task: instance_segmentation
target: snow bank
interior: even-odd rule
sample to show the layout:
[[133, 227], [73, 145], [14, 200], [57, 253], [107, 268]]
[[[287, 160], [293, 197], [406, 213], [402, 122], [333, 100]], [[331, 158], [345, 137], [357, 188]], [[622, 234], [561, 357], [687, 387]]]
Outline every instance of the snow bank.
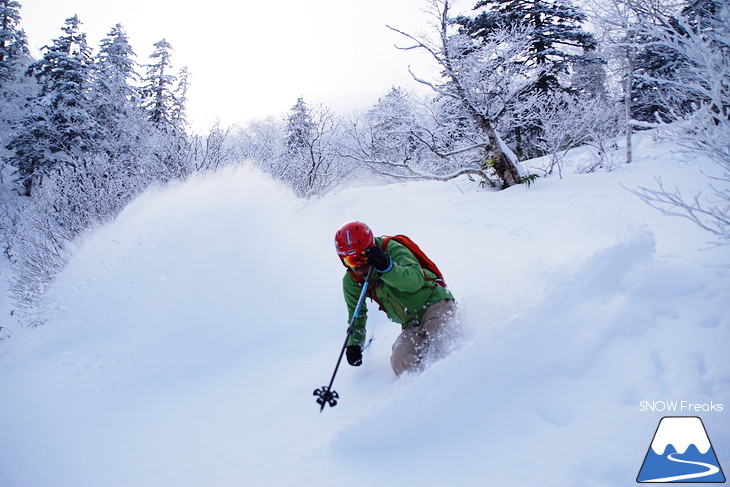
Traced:
[[[642, 203], [621, 185], [651, 185], [655, 173], [699, 190], [708, 183], [650, 139], [637, 144], [639, 163], [607, 173], [542, 180], [532, 186], [493, 193], [464, 179], [446, 183], [424, 182], [349, 190], [304, 203], [253, 169], [233, 169], [162, 191], [149, 192], [129, 206], [117, 221], [87, 237], [49, 296], [47, 325], [37, 330], [14, 329], [13, 339], [0, 345], [0, 485], [13, 487], [88, 486], [399, 485], [613, 486], [633, 483], [661, 414], [640, 412], [640, 401], [675, 399], [730, 404], [727, 299], [730, 294], [730, 249], [707, 249], [705, 234], [683, 219], [665, 217]], [[394, 378], [387, 359], [398, 329], [372, 307], [369, 330], [375, 337], [361, 368], [342, 367], [335, 383], [341, 402], [320, 414], [311, 392], [328, 382], [344, 336], [346, 315], [340, 287], [342, 268], [333, 251], [332, 235], [341, 222], [363, 219], [379, 234], [407, 233], [438, 263], [460, 304], [466, 335], [460, 350], [420, 374]], [[702, 415], [721, 464], [730, 464], [730, 434], [724, 412]]]

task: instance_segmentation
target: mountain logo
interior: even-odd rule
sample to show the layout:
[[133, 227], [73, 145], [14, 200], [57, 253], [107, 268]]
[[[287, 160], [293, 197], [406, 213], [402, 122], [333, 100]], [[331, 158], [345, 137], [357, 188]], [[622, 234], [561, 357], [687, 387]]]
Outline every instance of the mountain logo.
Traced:
[[676, 417], [668, 416], [661, 419], [648, 450], [636, 481], [642, 483], [696, 482], [709, 483], [724, 483], [726, 479], [701, 419], [697, 417]]

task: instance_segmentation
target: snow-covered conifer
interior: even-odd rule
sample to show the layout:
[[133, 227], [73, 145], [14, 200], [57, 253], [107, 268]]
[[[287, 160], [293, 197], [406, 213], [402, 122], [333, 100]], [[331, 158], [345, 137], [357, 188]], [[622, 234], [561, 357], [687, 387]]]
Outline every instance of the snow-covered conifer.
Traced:
[[292, 108], [286, 120], [286, 153], [283, 160], [279, 160], [276, 169], [277, 177], [287, 182], [299, 196], [310, 196], [322, 193], [341, 180], [342, 176], [347, 170], [347, 165], [334, 149], [335, 142], [339, 131], [339, 121], [329, 108], [318, 106], [312, 109], [301, 96]]
[[173, 92], [172, 119], [174, 126], [180, 131], [182, 131], [187, 123], [186, 112], [187, 99], [188, 99], [189, 78], [190, 74], [187, 66], [184, 66], [179, 73], [176, 86]]
[[90, 93], [93, 66], [90, 49], [86, 42], [86, 34], [80, 31], [81, 21], [75, 16], [66, 20], [62, 30], [64, 34], [54, 40], [52, 45], [43, 47], [44, 55], [41, 59], [30, 65], [28, 72], [35, 77], [39, 85], [38, 93], [30, 100], [26, 116], [18, 125], [9, 145], [14, 152], [9, 161], [17, 168], [26, 195], [31, 196], [33, 184], [41, 182], [44, 175], [64, 164], [78, 164], [83, 154], [93, 149], [97, 135], [98, 127], [94, 118]]
[[[506, 28], [530, 27], [521, 31], [526, 36], [530, 47], [522, 58], [513, 60], [516, 65], [526, 68], [540, 67], [531, 73], [525, 70], [518, 75], [532, 77], [511, 111], [519, 112], [521, 101], [534, 94], [544, 96], [552, 92], [574, 91], [570, 84], [576, 64], [585, 71], [588, 65], [601, 62], [590, 55], [597, 43], [591, 34], [583, 30], [582, 25], [586, 18], [582, 11], [567, 1], [521, 0], [480, 0], [473, 9], [482, 11], [473, 18], [464, 16], [457, 18], [463, 33], [482, 42], [491, 42], [495, 33]], [[517, 116], [521, 123], [511, 125], [506, 135], [514, 142], [519, 153], [530, 156], [535, 153], [530, 141], [543, 130], [539, 119], [531, 119], [526, 116], [529, 110]]]
[[692, 20], [679, 16], [676, 25], [670, 18], [659, 13], [655, 14], [656, 23], [644, 26], [644, 33], [655, 38], [659, 45], [676, 52], [686, 60], [686, 67], [670, 78], [654, 79], [696, 101], [688, 106], [668, 106], [670, 124], [663, 120], [649, 126], [658, 127], [665, 136], [689, 150], [707, 156], [717, 164], [719, 169], [716, 174], [711, 174], [713, 195], [698, 195], [691, 199], [682, 194], [681, 188], [668, 189], [659, 181], [659, 189], [642, 188], [639, 193], [650, 204], [667, 213], [687, 217], [714, 235], [720, 244], [730, 245], [730, 82], [730, 6], [724, 4], [700, 23], [695, 15]]
[[14, 0], [0, 0], [0, 85], [12, 78], [19, 64], [29, 58], [29, 53], [26, 36], [23, 30], [18, 27], [21, 19], [20, 12], [21, 4]]
[[564, 91], [569, 89], [565, 75], [571, 72], [573, 64], [580, 60], [584, 62], [592, 61], [588, 54], [597, 44], [592, 35], [581, 28], [586, 18], [582, 12], [568, 1], [550, 2], [542, 0], [480, 0], [473, 9], [485, 9], [473, 18], [461, 17], [457, 20], [469, 36], [486, 41], [496, 32], [505, 28], [522, 25], [531, 27], [526, 33], [529, 37], [531, 47], [525, 59], [520, 60], [522, 64], [543, 66], [538, 75], [527, 89], [528, 93], [535, 92]]
[[154, 50], [150, 57], [155, 62], [147, 65], [147, 74], [143, 85], [144, 105], [147, 110], [149, 118], [160, 131], [170, 131], [174, 130], [175, 90], [177, 77], [172, 71], [172, 47], [164, 38], [154, 44]]
[[121, 24], [117, 24], [101, 42], [100, 47], [96, 60], [97, 73], [95, 79], [97, 110], [96, 116], [103, 130], [113, 138], [117, 137], [113, 134], [122, 129], [124, 125], [129, 125], [129, 116], [139, 107], [140, 99], [139, 91], [135, 86], [139, 76], [136, 70], [137, 64], [134, 59], [135, 55]]
[[301, 155], [306, 156], [306, 152], [311, 143], [315, 129], [315, 125], [313, 120], [311, 111], [309, 107], [301, 96], [291, 109], [286, 121], [286, 144], [290, 155], [296, 156]]
[[156, 133], [152, 135], [154, 148], [150, 160], [149, 170], [158, 180], [165, 181], [184, 178], [192, 172], [191, 144], [185, 131], [185, 102], [187, 87], [187, 70], [182, 71], [182, 75], [173, 73], [172, 56], [172, 46], [164, 39], [154, 44], [154, 50], [150, 57], [155, 62], [147, 66], [147, 74], [142, 87], [143, 103], [150, 121], [156, 129]]
[[367, 132], [370, 152], [373, 158], [398, 161], [406, 161], [413, 158], [418, 147], [417, 137], [419, 130], [416, 118], [414, 103], [403, 89], [394, 86], [387, 94], [379, 99], [375, 105], [368, 110], [365, 116], [367, 123]]

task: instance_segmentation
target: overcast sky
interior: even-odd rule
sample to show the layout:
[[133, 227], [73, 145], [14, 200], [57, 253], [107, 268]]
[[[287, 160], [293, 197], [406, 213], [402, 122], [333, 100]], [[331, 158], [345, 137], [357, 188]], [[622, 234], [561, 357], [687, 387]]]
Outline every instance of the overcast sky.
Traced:
[[[301, 95], [309, 104], [322, 103], [343, 114], [372, 105], [394, 85], [411, 90], [420, 89], [407, 72], [409, 64], [420, 73], [429, 72], [427, 58], [412, 51], [398, 51], [393, 44], [405, 45], [404, 38], [386, 28], [386, 23], [411, 33], [428, 30], [429, 17], [423, 12], [427, 0], [281, 0], [274, 2], [243, 0], [209, 0], [194, 3], [177, 0], [129, 0], [109, 2], [97, 0], [21, 0], [22, 24], [34, 55], [40, 56], [40, 48], [60, 36], [65, 19], [78, 14], [89, 44], [96, 52], [100, 42], [118, 22], [124, 26], [139, 63], [147, 64], [155, 42], [165, 38], [174, 48], [172, 61], [176, 70], [186, 65], [191, 73], [188, 107], [188, 116], [194, 128], [204, 128], [218, 117], [225, 125], [268, 116], [282, 117]], [[473, 4], [460, 1], [459, 7], [465, 11]]]

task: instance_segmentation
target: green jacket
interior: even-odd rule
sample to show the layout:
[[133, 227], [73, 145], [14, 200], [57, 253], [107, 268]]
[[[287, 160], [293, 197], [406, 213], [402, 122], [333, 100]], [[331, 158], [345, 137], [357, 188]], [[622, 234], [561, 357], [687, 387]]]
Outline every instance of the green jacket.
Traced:
[[[435, 274], [422, 268], [414, 255], [403, 245], [393, 239], [388, 244], [386, 252], [393, 260], [393, 265], [390, 270], [382, 274], [374, 270], [367, 296], [382, 304], [382, 309], [392, 321], [401, 324], [403, 328], [419, 325], [422, 318], [429, 306], [438, 301], [454, 298], [448, 289], [435, 283]], [[351, 320], [364, 284], [357, 281], [352, 272], [347, 271], [343, 279], [343, 291], [348, 310], [348, 324]], [[366, 339], [367, 306], [364, 302], [354, 326], [354, 330], [347, 344], [364, 346]], [[382, 237], [375, 239], [375, 246], [382, 246]]]

